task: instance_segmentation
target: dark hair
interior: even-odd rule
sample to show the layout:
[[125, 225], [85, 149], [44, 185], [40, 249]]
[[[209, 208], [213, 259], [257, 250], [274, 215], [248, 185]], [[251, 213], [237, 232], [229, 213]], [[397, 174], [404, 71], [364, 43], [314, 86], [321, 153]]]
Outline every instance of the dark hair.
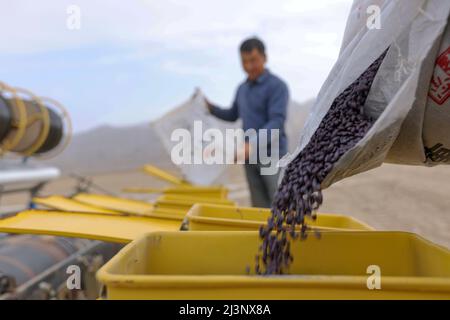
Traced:
[[251, 37], [253, 38], [249, 38], [243, 41], [240, 46], [240, 52], [250, 52], [254, 50], [252, 49], [257, 49], [261, 54], [265, 56], [265, 46], [263, 42], [259, 39], [256, 37]]

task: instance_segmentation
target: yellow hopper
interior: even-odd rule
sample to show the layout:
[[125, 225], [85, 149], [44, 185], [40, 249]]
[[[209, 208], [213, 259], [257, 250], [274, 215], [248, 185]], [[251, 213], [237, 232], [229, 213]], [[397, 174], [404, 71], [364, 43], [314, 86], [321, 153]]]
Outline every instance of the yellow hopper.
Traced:
[[65, 211], [83, 212], [96, 213], [106, 213], [111, 214], [115, 213], [119, 214], [119, 212], [98, 207], [92, 205], [88, 205], [70, 198], [59, 195], [54, 195], [46, 197], [34, 197], [33, 200], [34, 203], [53, 209]]
[[8, 233], [35, 234], [60, 236], [82, 238], [105, 241], [116, 242], [129, 242], [144, 233], [163, 230], [168, 231], [175, 231], [180, 229], [180, 222], [172, 220], [144, 217], [123, 216], [115, 214], [100, 214], [76, 212], [67, 212], [36, 210], [29, 210], [7, 218], [0, 220], [0, 232]]
[[79, 202], [89, 205], [125, 213], [144, 215], [148, 214], [153, 208], [153, 204], [145, 201], [129, 199], [106, 195], [84, 193], [80, 193], [72, 197], [73, 199]]
[[193, 185], [183, 179], [179, 178], [164, 170], [152, 165], [148, 164], [143, 167], [143, 171], [147, 174], [165, 181], [171, 183], [172, 187], [160, 188], [152, 188], [132, 187], [124, 188], [123, 191], [133, 193], [160, 193], [178, 195], [186, 195], [211, 198], [226, 198], [228, 193], [227, 189], [221, 186], [199, 186]]
[[126, 246], [97, 273], [97, 279], [107, 287], [107, 299], [324, 299], [450, 299], [450, 251], [434, 244], [414, 234], [401, 232], [358, 231], [354, 232], [324, 232], [320, 240], [311, 235], [304, 241], [294, 241], [291, 250], [294, 256], [289, 275], [279, 276], [260, 276], [246, 272], [253, 269], [260, 241], [258, 232], [207, 232], [194, 232], [155, 232], [143, 235]]
[[[258, 230], [260, 226], [266, 224], [267, 220], [270, 216], [270, 209], [262, 208], [236, 207], [210, 204], [196, 204], [191, 208], [186, 217], [188, 230], [227, 231], [239, 230], [246, 231], [253, 231]], [[373, 228], [362, 222], [352, 217], [343, 215], [318, 213], [315, 221], [308, 219], [307, 221], [308, 225], [320, 230], [374, 230]]]

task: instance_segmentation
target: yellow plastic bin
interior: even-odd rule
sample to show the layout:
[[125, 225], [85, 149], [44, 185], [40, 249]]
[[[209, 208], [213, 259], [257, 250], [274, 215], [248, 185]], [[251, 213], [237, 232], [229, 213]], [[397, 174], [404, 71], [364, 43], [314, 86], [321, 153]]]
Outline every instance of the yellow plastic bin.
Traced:
[[[190, 210], [186, 217], [188, 230], [199, 231], [240, 231], [253, 231], [258, 230], [260, 226], [267, 223], [267, 220], [270, 215], [270, 209], [261, 208], [237, 207], [224, 206], [209, 204], [195, 204]], [[348, 231], [355, 230], [374, 230], [372, 227], [354, 218], [343, 215], [318, 213], [315, 221], [308, 219], [308, 224], [320, 230], [344, 230]]]
[[[185, 200], [165, 200], [162, 196], [155, 201], [153, 205], [154, 209], [163, 212], [177, 213], [185, 216], [191, 208], [194, 205], [200, 201], [206, 201], [204, 200], [195, 199]], [[223, 199], [216, 199], [212, 202], [222, 205], [224, 207], [229, 207], [229, 206], [233, 207], [237, 204], [231, 200]]]
[[147, 215], [146, 217], [162, 219], [179, 221], [180, 223], [180, 227], [182, 227], [182, 230], [186, 230], [186, 227], [184, 223], [182, 224], [183, 220], [185, 219], [186, 211], [169, 210], [171, 209], [166, 210], [162, 209], [160, 210], [156, 209], [158, 210], [154, 210]]
[[237, 204], [233, 201], [225, 198], [211, 198], [195, 196], [179, 195], [161, 195], [156, 199], [155, 203], [162, 202], [184, 205], [189, 205], [191, 206], [196, 203], [212, 204], [223, 205], [233, 205]]
[[146, 194], [161, 193], [165, 195], [182, 196], [192, 196], [205, 198], [216, 199], [226, 199], [228, 194], [228, 190], [223, 187], [208, 187], [186, 186], [176, 186], [178, 187], [155, 188], [129, 187], [123, 188], [123, 192], [134, 193], [142, 193]]
[[153, 210], [153, 204], [145, 201], [131, 199], [119, 197], [108, 195], [99, 194], [81, 193], [77, 193], [72, 199], [79, 202], [83, 203], [87, 205], [93, 206], [124, 213], [134, 214], [141, 215], [145, 215]]
[[233, 204], [235, 203], [231, 200], [226, 198], [214, 198], [196, 195], [197, 194], [164, 194], [160, 196], [155, 200], [170, 201], [176, 201], [190, 203], [202, 203], [223, 204]]
[[51, 209], [58, 210], [78, 212], [94, 213], [117, 214], [121, 214], [119, 211], [111, 210], [86, 204], [61, 195], [53, 195], [46, 197], [34, 197], [32, 200], [34, 203]]
[[[277, 276], [261, 276], [252, 274], [258, 247], [261, 243], [257, 232], [208, 232], [156, 232], [143, 235], [129, 244], [98, 271], [97, 279], [107, 287], [107, 299], [450, 299], [450, 251], [411, 233], [358, 231], [354, 232], [325, 232], [319, 240], [311, 234], [306, 241], [296, 241], [291, 245], [294, 258], [289, 275]], [[251, 269], [251, 274], [246, 274], [247, 267]], [[379, 282], [373, 278], [378, 276]]]
[[220, 186], [203, 187], [199, 186], [179, 186], [175, 187], [168, 187], [163, 190], [164, 194], [169, 195], [184, 195], [200, 197], [225, 199], [228, 195], [228, 189], [224, 187]]
[[72, 237], [114, 242], [129, 242], [140, 235], [153, 231], [165, 230], [176, 231], [180, 229], [181, 225], [180, 221], [170, 220], [166, 218], [150, 217], [125, 216], [116, 214], [57, 211], [36, 210], [28, 210], [0, 220], [0, 232], [5, 233], [50, 235], [66, 237]]
[[[174, 196], [174, 200], [164, 200], [166, 199], [170, 199], [170, 197], [160, 197], [152, 206], [152, 210], [145, 212], [145, 216], [150, 217], [176, 220], [180, 221], [184, 220], [187, 214], [193, 205], [195, 205], [197, 201], [201, 202], [205, 200], [207, 204], [210, 200], [200, 199], [178, 199]], [[223, 207], [230, 206], [236, 206], [235, 202], [229, 200], [223, 199], [216, 199], [213, 202], [223, 203]]]

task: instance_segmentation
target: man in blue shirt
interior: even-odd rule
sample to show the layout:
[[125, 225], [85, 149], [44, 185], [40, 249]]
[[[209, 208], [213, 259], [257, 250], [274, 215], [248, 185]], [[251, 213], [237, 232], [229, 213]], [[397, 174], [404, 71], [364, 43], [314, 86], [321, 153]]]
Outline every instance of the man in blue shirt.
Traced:
[[[243, 69], [248, 75], [247, 79], [238, 87], [233, 105], [226, 109], [218, 107], [206, 101], [209, 110], [211, 114], [225, 121], [235, 121], [240, 117], [243, 122], [243, 130], [254, 129], [258, 132], [262, 129], [268, 129], [267, 150], [271, 150], [271, 144], [275, 143], [279, 159], [287, 153], [287, 139], [284, 128], [284, 124], [286, 119], [289, 96], [288, 88], [285, 82], [270, 72], [265, 66], [267, 59], [263, 42], [257, 38], [251, 38], [244, 41], [240, 47], [240, 52]], [[258, 148], [252, 148], [253, 144], [247, 140], [244, 147], [245, 169], [251, 195], [252, 205], [256, 207], [270, 207], [277, 188], [278, 176], [278, 169], [274, 175], [261, 174], [262, 164], [259, 157], [257, 163], [247, 163], [252, 152], [260, 153]], [[279, 130], [278, 141], [273, 142], [269, 132], [274, 129]], [[258, 141], [259, 135], [254, 138]]]

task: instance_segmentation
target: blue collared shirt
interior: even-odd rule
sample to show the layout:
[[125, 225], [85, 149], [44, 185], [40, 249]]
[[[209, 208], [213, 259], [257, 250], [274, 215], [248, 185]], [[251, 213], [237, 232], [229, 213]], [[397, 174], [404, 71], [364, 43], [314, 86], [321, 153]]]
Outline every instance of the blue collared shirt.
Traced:
[[[211, 113], [222, 120], [235, 122], [238, 118], [242, 119], [244, 131], [248, 129], [254, 129], [258, 131], [260, 129], [279, 129], [279, 153], [280, 157], [287, 153], [287, 139], [284, 126], [287, 114], [287, 107], [289, 99], [289, 93], [288, 88], [284, 81], [266, 69], [263, 74], [254, 81], [247, 80], [238, 87], [234, 101], [231, 108], [226, 109], [215, 106], [211, 106]], [[270, 135], [269, 138], [269, 146], [268, 150], [270, 150]]]

